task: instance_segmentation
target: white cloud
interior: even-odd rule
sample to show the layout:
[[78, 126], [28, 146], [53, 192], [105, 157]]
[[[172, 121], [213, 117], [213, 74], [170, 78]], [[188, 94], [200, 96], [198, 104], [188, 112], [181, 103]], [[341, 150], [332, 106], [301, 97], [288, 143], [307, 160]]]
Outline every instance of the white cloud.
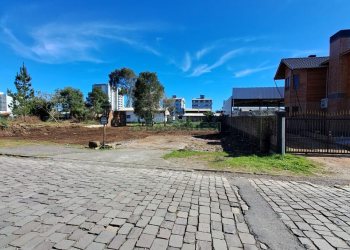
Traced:
[[241, 42], [246, 43], [250, 43], [254, 42], [258, 40], [265, 39], [265, 37], [256, 37], [250, 36], [252, 37], [233, 37], [221, 39], [216, 40], [212, 42], [207, 46], [204, 47], [196, 52], [195, 55], [196, 59], [199, 60], [212, 51], [221, 47], [233, 46], [231, 45], [234, 43]]
[[138, 37], [141, 32], [149, 29], [147, 26], [143, 27], [136, 25], [122, 25], [107, 23], [99, 23], [95, 22], [82, 24], [72, 25], [53, 23], [38, 27], [33, 28], [33, 31], [26, 34], [28, 37], [25, 42], [21, 40], [7, 27], [2, 23], [1, 27], [4, 42], [8, 44], [16, 53], [26, 58], [37, 61], [47, 63], [59, 63], [77, 61], [85, 61], [98, 63], [103, 61], [96, 56], [97, 52], [103, 46], [102, 41], [113, 41], [122, 43], [135, 49], [142, 50], [157, 56], [162, 55], [158, 50], [140, 40], [135, 38], [137, 33]]
[[224, 64], [231, 59], [245, 50], [244, 48], [241, 48], [237, 49], [231, 50], [224, 54], [215, 62], [211, 65], [206, 64], [202, 64], [196, 67], [193, 71], [190, 76], [195, 77], [199, 76], [203, 74], [211, 72], [214, 69]]
[[198, 60], [200, 60], [203, 56], [207, 54], [216, 47], [214, 46], [209, 46], [204, 48], [203, 48], [195, 53], [197, 61]]
[[190, 55], [187, 51], [185, 54], [185, 55], [181, 68], [183, 72], [187, 72], [191, 67], [192, 63], [192, 60]]
[[261, 65], [255, 68], [249, 68], [238, 71], [234, 73], [234, 77], [237, 78], [245, 77], [246, 76], [259, 72], [267, 70], [274, 68], [276, 67], [274, 66], [263, 66]]

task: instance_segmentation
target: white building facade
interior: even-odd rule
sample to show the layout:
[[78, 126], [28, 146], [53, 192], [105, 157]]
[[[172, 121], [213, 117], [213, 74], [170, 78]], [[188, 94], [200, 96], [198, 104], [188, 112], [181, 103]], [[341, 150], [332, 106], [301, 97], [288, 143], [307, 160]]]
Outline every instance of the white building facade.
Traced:
[[[133, 108], [122, 108], [122, 109], [118, 111], [124, 111], [126, 114], [126, 123], [133, 123], [144, 122], [144, 119], [140, 119], [139, 116], [136, 115]], [[162, 123], [166, 121], [165, 111], [160, 109], [159, 112], [156, 113], [153, 120], [156, 123]]]
[[93, 84], [92, 89], [96, 88], [100, 88], [104, 93], [108, 95], [110, 104], [111, 104], [111, 108], [113, 111], [117, 111], [123, 109], [124, 107], [124, 95], [119, 94], [119, 89], [115, 90], [107, 83], [102, 83], [100, 84]]
[[0, 114], [12, 114], [12, 109], [11, 111], [10, 105], [12, 101], [12, 97], [11, 97], [6, 94], [2, 92], [0, 92]]

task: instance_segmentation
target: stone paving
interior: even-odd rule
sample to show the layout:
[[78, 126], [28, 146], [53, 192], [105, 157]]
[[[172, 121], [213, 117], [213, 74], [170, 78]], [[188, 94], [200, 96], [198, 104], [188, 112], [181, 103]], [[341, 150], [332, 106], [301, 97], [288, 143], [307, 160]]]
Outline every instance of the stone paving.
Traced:
[[[258, 249], [258, 243], [250, 232], [242, 213], [247, 207], [238, 194], [236, 187], [230, 185], [226, 178], [219, 175], [179, 171], [170, 171], [89, 165], [88, 163], [66, 162], [8, 157], [0, 157], [0, 248], [13, 249], [106, 249], [233, 249]], [[345, 237], [345, 226], [347, 222], [343, 221], [344, 225], [339, 225]], [[338, 212], [344, 214], [343, 210]]]
[[341, 188], [320, 186], [309, 183], [304, 183], [289, 181], [280, 181], [257, 179], [253, 179], [251, 182], [279, 216], [287, 226], [307, 249], [320, 249], [324, 250], [339, 249], [350, 249], [350, 190], [347, 188]]

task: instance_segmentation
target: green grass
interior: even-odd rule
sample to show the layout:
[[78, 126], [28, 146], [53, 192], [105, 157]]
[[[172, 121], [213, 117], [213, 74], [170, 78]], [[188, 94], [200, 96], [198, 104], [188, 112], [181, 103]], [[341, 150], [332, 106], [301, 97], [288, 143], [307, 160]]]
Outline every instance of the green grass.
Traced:
[[312, 175], [322, 170], [321, 167], [312, 161], [302, 156], [298, 156], [287, 154], [283, 156], [276, 154], [264, 156], [251, 155], [249, 156], [241, 156], [233, 157], [224, 152], [206, 152], [182, 150], [178, 150], [169, 153], [163, 156], [164, 159], [177, 158], [190, 158], [196, 160], [207, 162], [210, 167], [218, 169], [237, 171], [251, 173], [279, 174], [298, 175]]
[[221, 153], [223, 157], [226, 154], [222, 152], [205, 152], [199, 151], [181, 150], [175, 150], [163, 156], [164, 159], [177, 158], [187, 158], [195, 156], [201, 156], [206, 159], [209, 157], [214, 156], [220, 156]]

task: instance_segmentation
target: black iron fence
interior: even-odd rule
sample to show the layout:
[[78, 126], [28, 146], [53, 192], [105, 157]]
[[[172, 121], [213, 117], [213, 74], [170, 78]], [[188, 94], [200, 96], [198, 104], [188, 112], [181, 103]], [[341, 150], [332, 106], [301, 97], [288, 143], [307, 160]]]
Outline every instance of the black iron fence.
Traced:
[[293, 153], [305, 153], [328, 154], [350, 154], [350, 112], [341, 112], [336, 114], [316, 113], [295, 114], [286, 117], [286, 152]]

